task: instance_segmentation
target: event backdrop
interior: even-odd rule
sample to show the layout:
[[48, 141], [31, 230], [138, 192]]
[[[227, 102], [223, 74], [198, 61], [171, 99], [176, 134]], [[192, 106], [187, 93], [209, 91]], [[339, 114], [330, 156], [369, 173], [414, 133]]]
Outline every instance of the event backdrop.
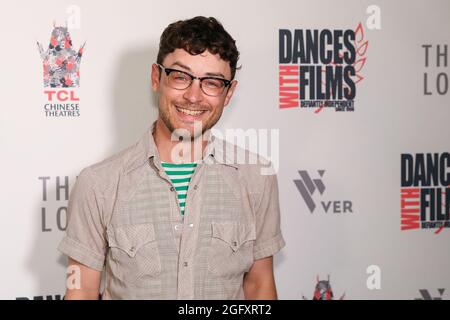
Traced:
[[336, 299], [450, 299], [449, 207], [450, 201], [450, 106], [448, 53], [450, 40], [450, 1], [420, 1], [332, 0], [226, 1], [56, 1], [2, 1], [0, 13], [0, 88], [1, 248], [0, 299], [62, 299], [65, 290], [66, 260], [56, 249], [66, 227], [68, 195], [81, 169], [105, 158], [134, 143], [156, 118], [155, 98], [150, 87], [150, 66], [156, 59], [160, 34], [169, 23], [198, 15], [213, 16], [219, 19], [235, 39], [240, 53], [237, 91], [219, 123], [216, 132], [230, 140], [238, 132], [236, 143], [248, 143], [249, 147], [273, 160], [278, 173], [283, 232], [287, 245], [275, 258], [275, 272], [279, 299], [312, 299], [317, 281], [329, 281]]

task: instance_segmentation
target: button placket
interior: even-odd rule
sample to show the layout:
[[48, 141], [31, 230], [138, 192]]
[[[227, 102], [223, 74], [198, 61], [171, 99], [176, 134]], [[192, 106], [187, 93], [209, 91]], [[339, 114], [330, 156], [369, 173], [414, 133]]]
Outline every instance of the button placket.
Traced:
[[[200, 163], [192, 176], [190, 182], [192, 187], [188, 188], [185, 207], [185, 218], [183, 222], [183, 228], [181, 237], [180, 256], [180, 267], [178, 280], [180, 288], [179, 297], [184, 299], [193, 297], [192, 273], [189, 268], [192, 261], [191, 259], [194, 255], [195, 246], [198, 236], [196, 232], [194, 232], [194, 225], [198, 225], [199, 205], [195, 199], [199, 190], [199, 182], [205, 171], [205, 165]], [[187, 288], [187, 284], [190, 284]]]

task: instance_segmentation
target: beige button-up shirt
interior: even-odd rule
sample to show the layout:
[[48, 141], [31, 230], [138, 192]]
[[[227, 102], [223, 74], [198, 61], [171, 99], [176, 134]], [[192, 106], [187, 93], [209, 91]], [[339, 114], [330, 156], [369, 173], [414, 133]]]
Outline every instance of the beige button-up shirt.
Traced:
[[212, 136], [205, 150], [203, 161], [199, 163], [192, 177], [187, 194], [184, 220], [181, 216], [176, 192], [161, 165], [151, 127], [136, 144], [110, 158], [86, 168], [80, 173], [70, 196], [68, 211], [68, 223], [66, 234], [58, 248], [62, 253], [91, 268], [105, 272], [102, 299], [244, 299], [243, 288], [243, 277], [255, 260], [271, 256], [280, 250], [285, 244], [280, 228], [280, 216], [277, 179], [275, 175], [262, 174], [264, 164], [248, 164], [238, 162], [235, 156], [242, 150], [248, 157], [249, 153]]

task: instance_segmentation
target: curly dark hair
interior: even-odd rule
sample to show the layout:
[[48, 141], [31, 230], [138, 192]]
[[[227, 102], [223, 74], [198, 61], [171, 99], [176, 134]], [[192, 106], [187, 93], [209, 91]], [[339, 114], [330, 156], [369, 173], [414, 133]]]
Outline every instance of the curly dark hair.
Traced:
[[206, 50], [213, 54], [218, 54], [222, 60], [229, 62], [231, 70], [231, 79], [234, 79], [235, 73], [237, 69], [237, 62], [239, 58], [239, 53], [236, 46], [235, 41], [223, 27], [221, 23], [213, 17], [208, 17], [198, 16], [187, 20], [181, 20], [170, 24], [163, 32], [160, 39], [159, 50], [157, 58], [157, 63], [161, 64], [165, 57], [176, 49], [183, 49], [193, 55], [201, 54]]

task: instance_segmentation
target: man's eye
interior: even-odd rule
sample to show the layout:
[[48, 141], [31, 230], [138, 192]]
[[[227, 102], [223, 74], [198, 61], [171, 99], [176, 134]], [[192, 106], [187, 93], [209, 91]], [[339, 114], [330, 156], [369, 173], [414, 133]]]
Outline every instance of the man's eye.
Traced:
[[180, 73], [174, 73], [173, 75], [173, 79], [177, 80], [178, 81], [189, 81], [189, 77], [187, 75]]
[[204, 85], [211, 88], [221, 88], [223, 86], [223, 82], [219, 80], [213, 79], [205, 79], [204, 81]]

